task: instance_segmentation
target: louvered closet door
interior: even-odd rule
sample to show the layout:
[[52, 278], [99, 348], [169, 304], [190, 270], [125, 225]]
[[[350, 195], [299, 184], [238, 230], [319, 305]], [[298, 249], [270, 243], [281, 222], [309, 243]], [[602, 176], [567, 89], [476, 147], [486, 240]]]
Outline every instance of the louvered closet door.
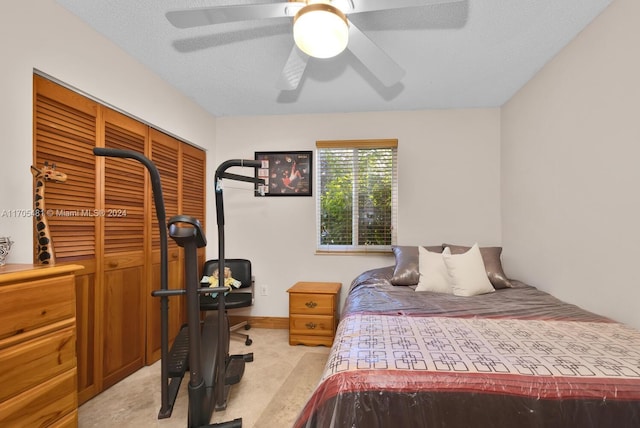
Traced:
[[[104, 214], [100, 217], [103, 222], [104, 232], [103, 248], [104, 256], [104, 286], [102, 300], [103, 350], [103, 380], [105, 389], [144, 366], [146, 293], [145, 245], [147, 238], [145, 220], [147, 171], [139, 162], [130, 159], [104, 158]], [[108, 148], [127, 149], [145, 154], [147, 135], [147, 126], [105, 107], [104, 122], [104, 146]]]
[[88, 214], [96, 207], [96, 159], [92, 152], [96, 138], [98, 104], [46, 79], [34, 75], [34, 165], [40, 168], [45, 162], [57, 164], [57, 169], [67, 174], [67, 181], [63, 183], [48, 182], [45, 188], [45, 205], [51, 214], [48, 218], [54, 249], [58, 265], [70, 262], [83, 265], [85, 269], [76, 274], [76, 336], [79, 403], [83, 402], [97, 393], [95, 355], [96, 330], [95, 326], [96, 250], [97, 218]]
[[[161, 178], [163, 195], [167, 220], [172, 216], [179, 214], [179, 180], [180, 148], [181, 142], [174, 138], [154, 129], [150, 129], [151, 153], [151, 159], [159, 170]], [[160, 328], [160, 299], [150, 296], [151, 291], [161, 287], [160, 242], [160, 234], [154, 205], [153, 210], [151, 235], [152, 239], [152, 256], [151, 281], [148, 295], [147, 328], [147, 364], [151, 364], [160, 358], [161, 335]], [[168, 284], [170, 289], [185, 288], [182, 279], [181, 248], [168, 236]], [[185, 320], [185, 299], [181, 295], [169, 298], [169, 338], [172, 342]]]
[[[181, 146], [182, 155], [180, 195], [181, 205], [180, 209], [181, 213], [192, 216], [200, 220], [202, 227], [205, 228], [206, 206], [206, 193], [207, 189], [206, 176], [206, 153], [202, 150], [183, 143]], [[202, 268], [205, 261], [205, 247], [198, 250], [199, 267]], [[214, 183], [210, 183], [212, 195], [214, 191]]]

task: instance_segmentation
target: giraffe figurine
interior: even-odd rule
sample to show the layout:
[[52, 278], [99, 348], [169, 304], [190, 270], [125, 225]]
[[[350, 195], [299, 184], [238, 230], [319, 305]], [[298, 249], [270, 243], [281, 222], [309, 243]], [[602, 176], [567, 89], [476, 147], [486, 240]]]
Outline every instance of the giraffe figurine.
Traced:
[[55, 256], [47, 218], [45, 211], [45, 182], [49, 181], [53, 181], [61, 183], [67, 181], [67, 175], [57, 170], [55, 164], [50, 165], [46, 161], [41, 170], [31, 165], [31, 171], [35, 180], [34, 209], [35, 224], [37, 245], [36, 256], [36, 264], [51, 265], [55, 264]]

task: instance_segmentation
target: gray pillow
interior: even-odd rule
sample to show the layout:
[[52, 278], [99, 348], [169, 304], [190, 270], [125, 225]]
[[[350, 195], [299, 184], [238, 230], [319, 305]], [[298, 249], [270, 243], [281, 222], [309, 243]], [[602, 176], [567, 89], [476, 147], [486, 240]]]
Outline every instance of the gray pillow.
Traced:
[[[504, 272], [501, 263], [501, 257], [502, 247], [480, 247], [480, 252], [482, 256], [488, 278], [495, 289], [511, 288], [512, 284]], [[443, 247], [449, 247], [452, 254], [459, 254], [466, 253], [471, 247], [466, 246], [443, 244]]]
[[[396, 263], [395, 264], [394, 273], [391, 279], [391, 283], [394, 285], [416, 285], [419, 281], [419, 255], [418, 246], [393, 246], [392, 249], [394, 253]], [[440, 246], [424, 246], [428, 251], [442, 253], [444, 247]]]

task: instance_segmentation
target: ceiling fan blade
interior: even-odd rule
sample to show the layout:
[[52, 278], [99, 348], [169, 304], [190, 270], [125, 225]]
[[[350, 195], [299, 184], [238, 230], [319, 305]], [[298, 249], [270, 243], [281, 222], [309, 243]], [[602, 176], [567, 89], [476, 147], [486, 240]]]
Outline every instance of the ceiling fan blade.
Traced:
[[345, 14], [351, 13], [354, 9], [354, 0], [331, 0], [331, 4], [336, 7], [340, 10]]
[[171, 11], [167, 12], [166, 16], [170, 23], [176, 27], [181, 28], [187, 28], [232, 22], [245, 21], [294, 16], [297, 11], [306, 4], [303, 2], [282, 2], [278, 3], [238, 5], [199, 8]]
[[291, 91], [297, 88], [306, 68], [309, 56], [303, 52], [295, 45], [294, 45], [277, 83], [277, 89], [282, 90]]
[[372, 73], [381, 83], [388, 87], [400, 81], [406, 72], [385, 52], [380, 48], [359, 29], [351, 22], [349, 22], [349, 37], [348, 48]]
[[354, 6], [350, 13], [356, 13], [385, 10], [406, 8], [411, 7], [416, 7], [459, 2], [464, 0], [360, 0], [355, 2]]

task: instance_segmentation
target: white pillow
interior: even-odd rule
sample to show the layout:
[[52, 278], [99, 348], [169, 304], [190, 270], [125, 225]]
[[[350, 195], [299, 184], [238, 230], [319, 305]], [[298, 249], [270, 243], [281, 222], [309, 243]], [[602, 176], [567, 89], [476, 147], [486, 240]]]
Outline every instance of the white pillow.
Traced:
[[415, 291], [429, 291], [452, 294], [453, 292], [450, 282], [449, 275], [441, 253], [431, 252], [420, 246], [419, 249], [419, 281]]
[[472, 296], [486, 293], [493, 292], [494, 288], [488, 278], [480, 251], [477, 243], [465, 253], [452, 255], [448, 246], [442, 254], [449, 275], [451, 279], [451, 285], [453, 290], [453, 294], [459, 296]]

